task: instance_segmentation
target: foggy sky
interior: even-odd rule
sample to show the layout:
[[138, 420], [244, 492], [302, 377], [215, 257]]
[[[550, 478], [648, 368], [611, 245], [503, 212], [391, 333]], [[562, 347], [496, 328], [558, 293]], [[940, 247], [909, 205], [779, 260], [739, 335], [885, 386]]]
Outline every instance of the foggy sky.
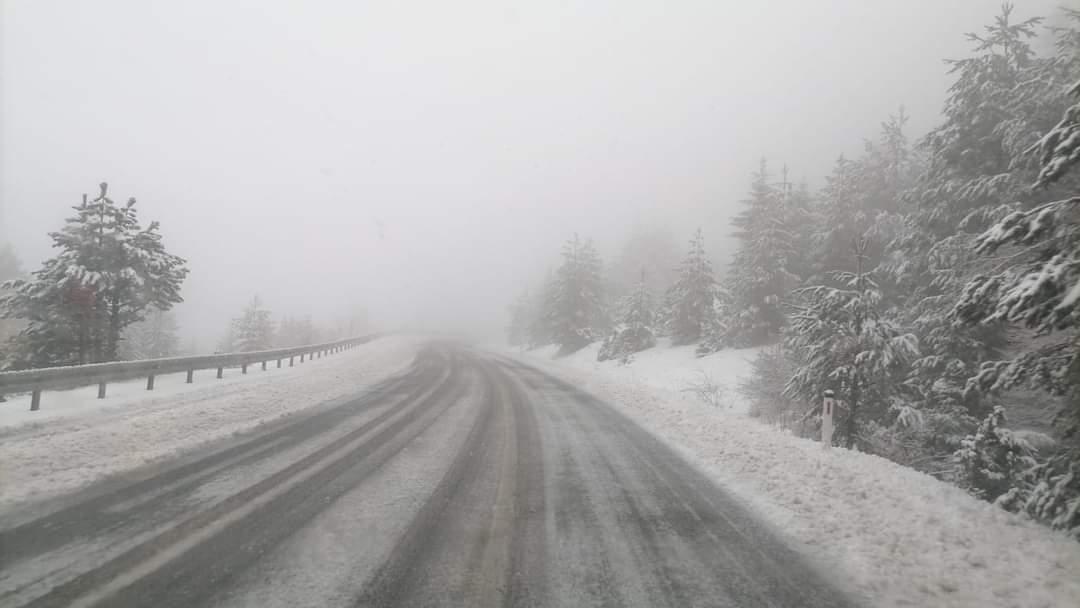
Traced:
[[[405, 325], [472, 332], [486, 338], [501, 331], [507, 302], [554, 261], [562, 241], [575, 231], [594, 238], [608, 258], [634, 224], [667, 224], [682, 243], [700, 223], [716, 258], [731, 250], [727, 223], [762, 155], [817, 185], [840, 153], [859, 154], [862, 138], [875, 136], [880, 122], [903, 103], [912, 117], [910, 135], [920, 135], [936, 122], [949, 80], [942, 59], [967, 55], [963, 33], [979, 29], [998, 12], [1000, 0], [863, 0], [739, 2], [590, 1], [533, 3], [300, 1], [0, 0], [0, 231], [31, 269], [51, 252], [46, 231], [58, 229], [82, 194], [107, 179], [114, 201], [137, 196], [142, 221], [160, 220], [167, 248], [190, 261], [179, 322], [207, 350], [251, 296], [258, 293], [275, 313], [330, 319], [362, 306], [384, 327]], [[1019, 17], [1050, 13], [1057, 2], [1019, 1]]]

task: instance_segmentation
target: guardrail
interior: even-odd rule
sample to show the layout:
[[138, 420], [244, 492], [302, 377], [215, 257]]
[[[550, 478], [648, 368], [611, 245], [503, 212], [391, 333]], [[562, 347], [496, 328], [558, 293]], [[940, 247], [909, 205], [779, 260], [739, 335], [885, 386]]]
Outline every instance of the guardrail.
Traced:
[[276, 361], [276, 367], [281, 368], [285, 359], [292, 368], [298, 358], [300, 363], [349, 349], [374, 339], [378, 335], [370, 335], [319, 344], [261, 351], [129, 361], [122, 361], [94, 364], [0, 372], [0, 396], [28, 392], [32, 393], [30, 411], [40, 410], [42, 391], [69, 389], [98, 384], [98, 399], [105, 399], [107, 383], [146, 377], [147, 381], [146, 390], [154, 390], [155, 376], [187, 372], [186, 383], [194, 383], [195, 371], [215, 369], [217, 379], [223, 378], [224, 369], [238, 367], [246, 375], [248, 366], [259, 363], [265, 372], [268, 362]]

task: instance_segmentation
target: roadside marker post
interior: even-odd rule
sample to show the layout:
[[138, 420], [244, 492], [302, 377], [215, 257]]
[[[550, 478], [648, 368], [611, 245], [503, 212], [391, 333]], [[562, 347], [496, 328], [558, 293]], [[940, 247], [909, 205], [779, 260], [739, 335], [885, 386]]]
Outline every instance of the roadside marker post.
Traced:
[[833, 390], [825, 390], [822, 411], [822, 430], [821, 441], [824, 449], [829, 449], [831, 445], [834, 427], [833, 426], [833, 420], [835, 401]]

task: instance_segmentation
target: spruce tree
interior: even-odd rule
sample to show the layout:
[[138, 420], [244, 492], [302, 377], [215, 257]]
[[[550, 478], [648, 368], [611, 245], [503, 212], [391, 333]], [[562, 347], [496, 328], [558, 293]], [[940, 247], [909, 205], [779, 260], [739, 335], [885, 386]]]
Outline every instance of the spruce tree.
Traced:
[[[21, 266], [13, 248], [6, 244], [0, 246], [0, 299], [6, 293], [2, 286], [5, 282], [16, 278], [21, 275]], [[12, 364], [10, 353], [14, 350], [10, 341], [17, 332], [20, 325], [18, 321], [11, 319], [6, 319], [0, 316], [0, 372]]]
[[544, 309], [548, 327], [553, 341], [560, 346], [560, 354], [567, 354], [578, 350], [596, 339], [606, 328], [603, 287], [602, 264], [598, 255], [590, 240], [582, 241], [576, 233], [564, 246], [562, 253], [563, 260], [555, 275]]
[[1037, 57], [1029, 44], [1040, 20], [1014, 21], [1011, 5], [1005, 5], [999, 17], [980, 34], [968, 35], [974, 46], [974, 56], [950, 62], [954, 81], [945, 104], [944, 121], [921, 142], [922, 174], [906, 197], [913, 207], [904, 231], [891, 243], [887, 264], [899, 295], [897, 305], [905, 321], [920, 338], [922, 356], [914, 361], [908, 384], [918, 390], [921, 410], [943, 414], [935, 418], [958, 423], [947, 441], [954, 441], [993, 411], [997, 398], [965, 390], [967, 379], [985, 363], [1000, 359], [1008, 344], [1007, 323], [991, 321], [980, 325], [957, 325], [948, 313], [972, 278], [991, 269], [995, 263], [977, 253], [976, 236], [1000, 217], [1002, 203], [1017, 202], [1024, 207], [1036, 206], [1047, 193], [1034, 193], [1027, 187], [1037, 171], [1024, 153], [1036, 140], [1035, 133], [1043, 132], [1054, 123], [1049, 115], [1062, 109], [1061, 95], [1048, 95], [1050, 83], [1057, 79], [1053, 59]]
[[797, 253], [786, 263], [786, 270], [794, 282], [801, 284], [810, 278], [816, 270], [813, 257], [815, 232], [815, 228], [820, 222], [818, 209], [814, 197], [805, 181], [796, 185], [788, 182], [786, 166], [780, 185], [783, 189], [785, 225], [789, 227], [793, 239], [790, 245], [791, 251]]
[[63, 229], [49, 235], [60, 252], [28, 277], [5, 283], [10, 292], [0, 298], [0, 316], [25, 320], [26, 325], [15, 340], [16, 367], [33, 367], [117, 360], [122, 331], [142, 319], [147, 309], [167, 310], [181, 301], [180, 287], [188, 272], [184, 260], [166, 251], [157, 221], [144, 228], [138, 222], [134, 197], [124, 205], [116, 205], [107, 195], [107, 185], [102, 182], [99, 196], [89, 202], [85, 197]]
[[1011, 431], [1005, 427], [1006, 421], [1004, 406], [996, 406], [971, 435], [965, 437], [956, 453], [959, 484], [976, 496], [992, 502], [1010, 492], [1024, 474], [1034, 463], [1034, 449]]
[[260, 298], [256, 295], [249, 303], [240, 317], [235, 318], [232, 322], [231, 347], [237, 352], [251, 352], [270, 349], [274, 343], [274, 325], [271, 318], [271, 311], [264, 308]]
[[826, 390], [833, 390], [841, 405], [836, 438], [849, 448], [854, 445], [862, 426], [869, 422], [880, 423], [889, 417], [893, 393], [908, 362], [917, 355], [917, 339], [912, 335], [904, 332], [887, 318], [881, 305], [881, 294], [870, 270], [865, 267], [868, 259], [865, 241], [854, 246], [855, 272], [834, 272], [830, 282], [841, 286], [821, 285], [801, 288], [794, 294], [797, 302], [789, 330], [785, 338], [785, 347], [801, 363], [786, 389], [787, 395], [818, 406]]
[[648, 288], [646, 273], [643, 269], [635, 291], [623, 299], [621, 321], [606, 338], [598, 353], [598, 361], [618, 358], [627, 362], [632, 354], [655, 346], [656, 340], [654, 327], [655, 317], [651, 295]]
[[783, 302], [790, 290], [800, 279], [789, 270], [797, 255], [807, 255], [793, 250], [795, 237], [787, 223], [789, 219], [785, 194], [770, 183], [766, 162], [762, 160], [758, 171], [754, 176], [749, 198], [743, 201], [745, 208], [732, 220], [740, 246], [734, 257], [728, 282], [733, 300], [732, 305], [736, 313], [732, 321], [732, 336], [736, 344], [761, 344], [779, 335], [785, 321]]
[[869, 223], [869, 217], [860, 200], [859, 183], [859, 165], [841, 155], [835, 163], [832, 171], [819, 195], [820, 226], [814, 235], [815, 255], [818, 265], [817, 272], [823, 276], [830, 272], [854, 272], [854, 259], [851, 255], [851, 244], [864, 237]]
[[[1013, 505], [1080, 539], [1080, 218], [1080, 186], [1071, 196], [1026, 210], [1014, 204], [1002, 206], [1003, 218], [983, 232], [975, 241], [975, 252], [986, 256], [1006, 249], [994, 271], [974, 277], [966, 286], [951, 315], [953, 319], [966, 323], [997, 323], [1003, 321], [1019, 323], [1056, 339], [1046, 339], [1043, 344], [1011, 360], [985, 362], [967, 387], [972, 392], [997, 392], [1023, 383], [1065, 398], [1065, 407], [1057, 417], [1065, 443], [1062, 449], [1037, 467], [1027, 488], [1016, 487], [1010, 498]], [[1045, 189], [1064, 178], [1075, 165], [1080, 144], [1070, 138], [1080, 132], [1080, 82], [1069, 90], [1078, 101], [1064, 112], [1064, 117], [1035, 146], [1042, 166], [1035, 180], [1036, 189]]]
[[716, 284], [711, 263], [705, 251], [703, 231], [699, 228], [694, 234], [689, 244], [689, 249], [679, 269], [678, 280], [668, 289], [665, 306], [667, 330], [675, 344], [688, 344], [700, 340], [711, 319], [714, 309], [714, 299], [716, 291]]

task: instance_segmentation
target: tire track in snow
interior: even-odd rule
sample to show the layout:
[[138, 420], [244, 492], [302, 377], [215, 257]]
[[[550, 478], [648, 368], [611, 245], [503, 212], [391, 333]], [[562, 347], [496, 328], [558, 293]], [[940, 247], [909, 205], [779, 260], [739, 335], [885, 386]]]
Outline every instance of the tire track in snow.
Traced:
[[418, 396], [400, 407], [391, 409], [302, 459], [91, 570], [80, 575], [26, 604], [30, 606], [94, 605], [99, 602], [122, 606], [186, 606], [200, 603], [235, 574], [321, 510], [328, 502], [360, 481], [430, 424], [468, 387], [454, 355], [443, 352], [425, 355], [436, 381], [429, 372], [412, 376]]

